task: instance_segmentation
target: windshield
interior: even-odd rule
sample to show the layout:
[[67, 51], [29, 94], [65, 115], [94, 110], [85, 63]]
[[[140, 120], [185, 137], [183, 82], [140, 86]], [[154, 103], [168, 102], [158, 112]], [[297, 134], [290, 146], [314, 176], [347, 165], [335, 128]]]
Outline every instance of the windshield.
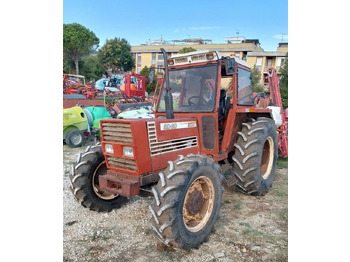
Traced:
[[[210, 65], [202, 66], [169, 70], [169, 79], [173, 101], [173, 106], [174, 112], [212, 112], [215, 108], [215, 100], [217, 80], [218, 68], [218, 64], [212, 64]], [[166, 91], [166, 80], [164, 82], [157, 112], [165, 112], [165, 101], [164, 99]]]

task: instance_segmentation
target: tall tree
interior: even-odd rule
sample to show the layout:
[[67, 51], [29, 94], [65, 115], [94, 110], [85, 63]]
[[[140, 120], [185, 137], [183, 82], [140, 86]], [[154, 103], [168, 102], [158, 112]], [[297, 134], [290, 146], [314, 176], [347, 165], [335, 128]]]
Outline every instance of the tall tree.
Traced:
[[152, 83], [151, 84], [148, 77], [150, 69], [146, 65], [140, 72], [140, 74], [145, 76], [145, 87], [146, 91], [150, 94], [150, 93], [154, 93], [156, 85], [157, 80], [156, 77]]
[[260, 72], [257, 70], [255, 64], [254, 66], [251, 70], [251, 75], [252, 77], [251, 82], [253, 90], [253, 91], [258, 93], [263, 91], [263, 85], [260, 84]]
[[280, 71], [280, 81], [279, 83], [281, 95], [283, 107], [286, 108], [288, 107], [288, 52], [286, 55], [285, 62]]
[[131, 71], [135, 63], [134, 59], [131, 53], [131, 47], [127, 40], [123, 38], [122, 39], [118, 38], [114, 38], [106, 41], [105, 45], [101, 48], [98, 55], [101, 60], [108, 70], [110, 67], [115, 74], [117, 70], [124, 71]]
[[77, 23], [71, 24], [63, 24], [63, 53], [65, 58], [73, 60], [75, 64], [76, 70], [76, 74], [79, 74], [79, 62], [84, 55], [88, 55], [92, 51], [97, 49], [99, 44], [99, 40], [94, 33], [85, 27]]
[[83, 58], [81, 69], [81, 74], [85, 76], [85, 78], [89, 81], [94, 79], [97, 80], [100, 78], [105, 71], [105, 69], [103, 65], [100, 61], [97, 56], [90, 55]]

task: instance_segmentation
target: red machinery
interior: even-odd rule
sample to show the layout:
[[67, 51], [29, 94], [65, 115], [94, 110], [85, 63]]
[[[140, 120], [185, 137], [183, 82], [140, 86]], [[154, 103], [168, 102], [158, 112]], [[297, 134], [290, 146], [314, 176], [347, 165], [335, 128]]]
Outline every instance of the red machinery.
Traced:
[[115, 111], [119, 113], [120, 109], [118, 108], [118, 104], [146, 102], [150, 102], [150, 100], [145, 98], [145, 76], [139, 74], [131, 73], [125, 75], [125, 81], [120, 88], [121, 91], [111, 92], [110, 90], [106, 90], [102, 93], [95, 88], [92, 88], [92, 85], [85, 83], [85, 77], [80, 75], [64, 74], [63, 77], [63, 107], [68, 108], [78, 104], [86, 106], [93, 105], [105, 105], [109, 107], [116, 105]]
[[272, 68], [268, 68], [268, 76], [266, 77], [268, 81], [270, 90], [270, 102], [271, 104], [280, 108], [280, 113], [282, 120], [282, 124], [278, 128], [279, 135], [278, 139], [279, 149], [281, 153], [280, 157], [285, 158], [289, 157], [288, 156], [288, 110], [287, 108], [284, 112], [283, 108], [278, 79], [276, 70]]
[[[228, 186], [237, 186], [237, 189], [247, 194], [261, 196], [267, 193], [272, 184], [277, 164], [278, 152], [278, 140], [277, 129], [269, 108], [258, 108], [254, 106], [250, 69], [247, 62], [234, 57], [227, 57], [216, 51], [200, 51], [175, 55], [168, 59], [167, 52], [162, 48], [164, 60], [164, 78], [158, 82], [160, 91], [156, 91], [155, 118], [149, 119], [104, 119], [100, 121], [101, 131], [101, 144], [90, 147], [84, 152], [79, 154], [77, 161], [73, 163], [71, 179], [72, 191], [77, 201], [83, 206], [99, 212], [111, 211], [122, 206], [132, 196], [152, 193], [155, 199], [149, 206], [152, 227], [160, 241], [166, 245], [186, 249], [199, 248], [200, 244], [208, 240], [210, 234], [219, 215], [224, 187], [222, 188], [223, 172], [219, 165], [230, 164], [230, 178], [226, 180]], [[223, 77], [232, 82], [230, 97], [221, 87]]]
[[125, 83], [121, 85], [120, 89], [126, 96], [133, 97], [140, 97], [142, 101], [143, 100], [145, 99], [145, 77], [144, 75], [136, 74], [132, 72], [131, 74], [126, 74], [125, 77]]
[[93, 98], [95, 97], [95, 93], [93, 89], [91, 84], [86, 84], [85, 81], [85, 77], [81, 75], [65, 74], [63, 74], [63, 94], [81, 94], [83, 95], [87, 98]]

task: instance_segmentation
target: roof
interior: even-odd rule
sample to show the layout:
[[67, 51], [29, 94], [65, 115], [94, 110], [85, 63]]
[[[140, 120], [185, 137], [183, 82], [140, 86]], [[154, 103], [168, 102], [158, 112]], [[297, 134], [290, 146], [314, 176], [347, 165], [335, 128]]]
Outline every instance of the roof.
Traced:
[[248, 58], [249, 57], [256, 56], [270, 56], [281, 57], [285, 57], [287, 52], [278, 52], [270, 51], [272, 52], [267, 51], [265, 52], [251, 52], [247, 53]]

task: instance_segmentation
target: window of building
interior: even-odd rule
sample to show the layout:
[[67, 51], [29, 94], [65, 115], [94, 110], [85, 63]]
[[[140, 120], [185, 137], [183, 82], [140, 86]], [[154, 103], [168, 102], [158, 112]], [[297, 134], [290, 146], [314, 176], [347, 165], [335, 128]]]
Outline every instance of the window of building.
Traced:
[[161, 65], [158, 64], [157, 67], [157, 73], [163, 73], [164, 69], [163, 71], [163, 64]]
[[152, 53], [152, 65], [155, 65], [156, 63], [156, 53]]
[[262, 62], [263, 58], [261, 57], [257, 57], [256, 64], [256, 69], [260, 72], [262, 68]]
[[137, 74], [140, 74], [141, 70], [141, 66], [138, 66], [137, 69]]
[[137, 60], [137, 64], [140, 65], [141, 65], [141, 54], [138, 54]]
[[267, 58], [266, 61], [266, 66], [268, 67], [272, 67], [272, 58]]
[[278, 57], [277, 60], [277, 65], [275, 66], [279, 67], [282, 67], [284, 65], [285, 59], [284, 57]]

